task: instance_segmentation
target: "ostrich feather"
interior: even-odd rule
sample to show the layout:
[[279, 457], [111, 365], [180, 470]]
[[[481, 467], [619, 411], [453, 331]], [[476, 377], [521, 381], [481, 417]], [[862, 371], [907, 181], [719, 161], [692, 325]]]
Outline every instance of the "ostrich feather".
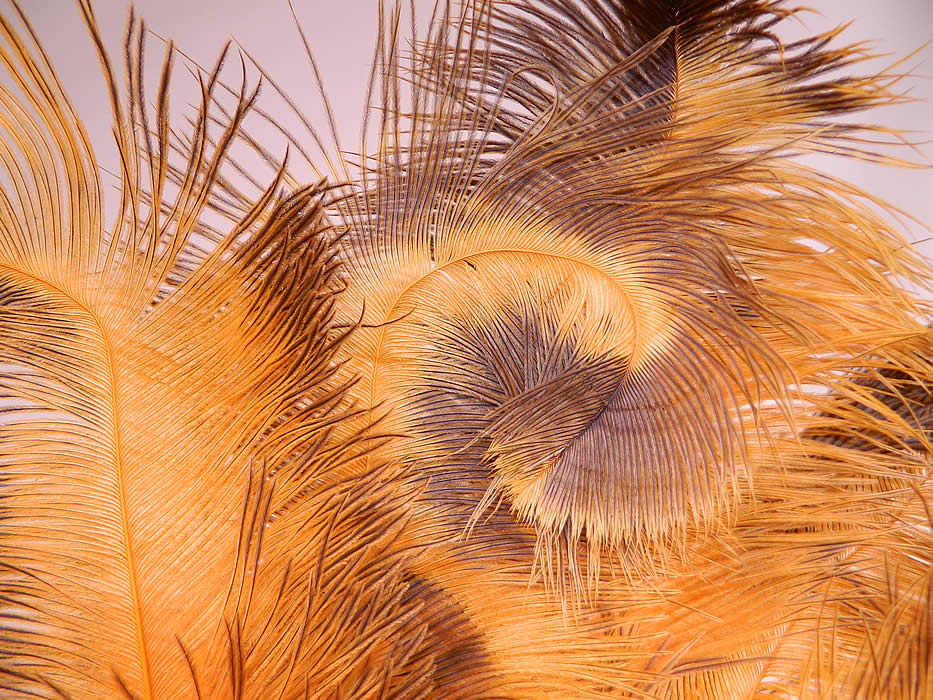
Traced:
[[[334, 379], [335, 352], [345, 332], [334, 329], [335, 255], [322, 215], [326, 190], [311, 185], [281, 199], [277, 179], [241, 220], [208, 250], [198, 226], [206, 201], [253, 94], [242, 92], [235, 115], [212, 148], [207, 142], [207, 107], [217, 76], [202, 82], [204, 100], [175, 197], [169, 196], [167, 97], [173, 50], [166, 58], [155, 117], [148, 116], [142, 91], [142, 27], [133, 20], [127, 36], [128, 101], [122, 103], [105, 53], [100, 55], [114, 96], [115, 134], [123, 160], [121, 209], [113, 232], [103, 231], [97, 167], [86, 138], [40, 49], [4, 19], [2, 60], [18, 81], [25, 100], [5, 89], [4, 175], [13, 186], [3, 201], [2, 315], [3, 399], [2, 647], [0, 673], [4, 694], [61, 697], [152, 696], [293, 694], [313, 666], [322, 685], [367, 651], [357, 646], [360, 628], [380, 629], [383, 636], [405, 624], [405, 606], [394, 565], [399, 513], [387, 505], [398, 499], [382, 485], [328, 482], [326, 472], [364, 453], [365, 440], [333, 439], [333, 428], [350, 413], [344, 385]], [[354, 570], [380, 562], [365, 583], [315, 574], [332, 557]], [[362, 609], [347, 603], [320, 611], [313, 603], [325, 597], [374, 594], [388, 594]], [[340, 637], [324, 659], [302, 636], [330, 629]], [[91, 7], [83, 6], [92, 38], [99, 40]], [[418, 685], [416, 661], [406, 684]], [[348, 520], [358, 536], [344, 537]], [[375, 681], [360, 675], [361, 688]]]
[[[855, 188], [806, 166], [797, 156], [813, 151], [874, 160], [881, 129], [858, 124], [852, 115], [896, 100], [893, 75], [859, 77], [858, 52], [829, 34], [784, 45], [778, 37], [791, 11], [769, 0], [498, 0], [438, 4], [430, 32], [402, 52], [401, 12], [383, 6], [369, 111], [377, 139], [357, 165], [309, 124], [308, 139], [288, 133], [296, 154], [322, 153], [318, 180], [306, 184], [245, 126], [253, 111], [272, 119], [274, 100], [222, 80], [222, 62], [199, 75], [200, 104], [184, 129], [168, 108], [175, 50], [169, 45], [151, 106], [144, 66], [145, 27], [131, 14], [121, 77], [108, 56], [89, 0], [79, 2], [109, 90], [121, 169], [116, 223], [104, 227], [102, 187], [89, 138], [18, 4], [0, 23], [0, 59], [10, 77], [0, 92], [0, 410], [0, 688], [11, 697], [933, 697], [933, 539], [929, 387], [933, 378], [929, 304], [908, 290], [933, 284], [930, 267]], [[274, 167], [266, 183], [237, 157], [251, 150]]]

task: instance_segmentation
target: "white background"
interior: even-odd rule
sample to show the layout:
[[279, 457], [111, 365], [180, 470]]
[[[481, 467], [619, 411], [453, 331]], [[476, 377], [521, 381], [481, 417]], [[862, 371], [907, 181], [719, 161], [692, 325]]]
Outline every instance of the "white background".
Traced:
[[[304, 59], [301, 41], [285, 0], [137, 0], [136, 7], [151, 32], [174, 40], [178, 48], [202, 65], [210, 67], [227, 39], [237, 38], [324, 130], [310, 69]], [[851, 22], [842, 37], [849, 42], [868, 41], [873, 52], [887, 55], [870, 64], [878, 69], [920, 49], [900, 67], [913, 73], [902, 85], [919, 102], [869, 113], [866, 120], [909, 131], [913, 142], [933, 140], [933, 46], [922, 47], [933, 40], [933, 0], [802, 0], [815, 10], [789, 22], [781, 36], [785, 41], [812, 32], [833, 28]], [[332, 100], [345, 147], [357, 146], [361, 109], [375, 37], [377, 0], [294, 0]], [[76, 8], [70, 0], [21, 0], [89, 129], [102, 164], [113, 168], [115, 152], [110, 144], [109, 108], [94, 54]], [[933, 226], [933, 169], [895, 170], [831, 157], [820, 164]], [[121, 41], [129, 7], [124, 0], [97, 0], [95, 6], [102, 32], [115, 62], [121, 61]], [[933, 144], [900, 155], [933, 164]], [[150, 37], [147, 50], [155, 65], [165, 49], [158, 38]], [[431, 0], [417, 0], [418, 24], [424, 27], [430, 12]], [[916, 240], [933, 234], [914, 224], [907, 233]], [[920, 247], [933, 255], [933, 240]], [[178, 75], [177, 82], [189, 81], [186, 75]]]

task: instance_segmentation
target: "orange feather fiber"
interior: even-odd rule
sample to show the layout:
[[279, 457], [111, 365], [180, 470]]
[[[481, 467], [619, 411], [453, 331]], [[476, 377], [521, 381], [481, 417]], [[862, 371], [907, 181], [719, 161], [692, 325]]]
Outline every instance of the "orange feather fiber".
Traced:
[[[899, 101], [896, 72], [860, 76], [862, 52], [831, 33], [784, 44], [780, 37], [796, 11], [768, 0], [438, 0], [428, 32], [405, 44], [402, 8], [378, 2], [380, 22], [359, 155], [343, 152], [324, 97], [332, 144], [261, 66], [263, 94], [251, 83], [244, 54], [240, 81], [228, 84], [224, 52], [212, 70], [194, 69], [198, 103], [185, 121], [169, 107], [178, 54], [170, 43], [155, 81], [146, 73], [146, 27], [131, 12], [119, 69], [105, 48], [90, 0], [78, 0], [110, 97], [119, 166], [112, 224], [91, 142], [24, 11], [14, 0], [0, 25], [0, 364], [0, 697], [18, 698], [933, 698], [933, 333], [930, 329], [933, 270], [897, 230], [873, 196], [815, 169], [803, 155], [825, 153], [904, 165], [885, 149], [899, 134], [863, 123], [862, 111]], [[297, 116], [307, 133], [280, 126], [292, 155], [278, 160], [251, 120], [282, 123]]]

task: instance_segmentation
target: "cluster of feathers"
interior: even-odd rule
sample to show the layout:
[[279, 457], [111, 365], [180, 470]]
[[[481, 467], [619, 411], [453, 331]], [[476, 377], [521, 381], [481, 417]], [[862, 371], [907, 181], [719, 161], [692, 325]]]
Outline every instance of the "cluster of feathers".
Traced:
[[[201, 107], [186, 124], [170, 119], [171, 45], [154, 92], [143, 71], [144, 27], [131, 15], [121, 69], [107, 56], [89, 0], [79, 1], [110, 92], [120, 171], [112, 224], [106, 220], [100, 169], [85, 131], [20, 7], [0, 21], [0, 235], [0, 694], [5, 698], [933, 698], [933, 336], [925, 294], [933, 272], [863, 193], [807, 166], [801, 154], [822, 152], [876, 159], [886, 134], [850, 116], [896, 99], [894, 75], [856, 77], [860, 53], [829, 34], [785, 45], [778, 38], [790, 10], [771, 0], [497, 0], [439, 3], [428, 35], [403, 47], [403, 13], [384, 6], [370, 89], [366, 157], [330, 156], [309, 185], [284, 161], [262, 185], [234, 151], [273, 157], [243, 124], [262, 102], [249, 80], [231, 91], [217, 70], [200, 73]], [[292, 154], [311, 151], [295, 136]]]

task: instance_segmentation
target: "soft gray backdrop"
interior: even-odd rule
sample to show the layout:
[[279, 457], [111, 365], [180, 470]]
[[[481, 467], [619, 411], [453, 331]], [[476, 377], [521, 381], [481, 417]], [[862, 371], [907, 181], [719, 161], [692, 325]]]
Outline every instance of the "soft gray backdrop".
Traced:
[[[136, 8], [154, 34], [175, 40], [177, 47], [204, 66], [210, 66], [227, 39], [235, 38], [251, 52], [323, 128], [316, 93], [303, 53], [301, 42], [285, 0], [137, 0]], [[795, 22], [781, 38], [792, 39], [792, 34], [828, 29], [852, 22], [842, 36], [850, 41], [869, 41], [876, 53], [886, 54], [872, 65], [880, 67], [918, 50], [901, 67], [914, 74], [902, 84], [920, 102], [879, 111], [870, 118], [892, 127], [911, 131], [914, 142], [933, 140], [933, 46], [922, 47], [933, 39], [933, 0], [801, 0], [815, 10]], [[347, 149], [357, 145], [361, 108], [375, 34], [377, 0], [295, 0], [295, 5], [320, 66]], [[93, 52], [72, 0], [21, 0], [87, 123], [103, 164], [113, 166], [115, 153], [109, 142], [109, 110]], [[933, 169], [894, 170], [829, 158], [825, 166], [900, 207], [933, 226]], [[123, 0], [97, 0], [95, 5], [102, 32], [114, 58], [119, 61], [121, 39], [129, 5]], [[910, 156], [933, 164], [933, 146], [924, 144]], [[432, 4], [431, 0], [417, 0], [419, 26], [424, 26]], [[155, 63], [164, 50], [155, 36], [149, 42], [149, 57]], [[909, 235], [918, 239], [932, 234], [913, 224]], [[933, 255], [933, 242], [920, 246]]]

